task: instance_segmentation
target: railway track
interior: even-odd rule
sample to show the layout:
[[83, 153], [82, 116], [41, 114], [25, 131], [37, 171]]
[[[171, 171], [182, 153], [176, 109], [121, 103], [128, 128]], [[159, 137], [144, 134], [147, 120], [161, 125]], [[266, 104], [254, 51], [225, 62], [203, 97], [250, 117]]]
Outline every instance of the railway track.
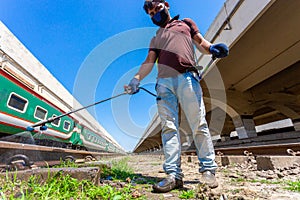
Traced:
[[[260, 135], [254, 138], [240, 139], [228, 139], [225, 141], [219, 141], [214, 144], [215, 148], [216, 155], [244, 155], [244, 152], [250, 152], [254, 155], [269, 155], [274, 156], [278, 155], [282, 156], [295, 155], [299, 155], [300, 147], [300, 133], [294, 131], [282, 132], [276, 133], [274, 129], [273, 132], [265, 135]], [[193, 154], [197, 152], [193, 149], [191, 149], [190, 148], [183, 152], [186, 154]]]
[[[273, 144], [263, 145], [265, 144], [257, 145], [249, 145], [237, 146], [231, 147], [233, 146], [223, 147], [216, 147], [215, 149], [216, 155], [220, 155], [220, 156], [224, 155], [235, 156], [245, 155], [249, 153], [250, 153], [255, 156], [256, 155], [260, 155], [281, 156], [300, 156], [300, 143], [287, 143], [283, 144]], [[196, 151], [194, 150], [183, 150], [182, 153], [184, 155], [196, 155]], [[156, 154], [163, 154], [163, 152], [161, 151], [157, 151]]]
[[[5, 169], [12, 168], [25, 169], [32, 168], [32, 166], [51, 166], [56, 165], [66, 160], [74, 162], [77, 160], [85, 161], [100, 160], [106, 157], [116, 157], [122, 155], [118, 153], [113, 153], [90, 151], [78, 150], [54, 147], [50, 147], [30, 144], [19, 143], [3, 141], [0, 141], [0, 168]], [[259, 145], [251, 146], [229, 147], [215, 148], [216, 155], [221, 156], [225, 155], [234, 156], [242, 156], [240, 155], [249, 156], [249, 155], [256, 156], [260, 155], [281, 156], [300, 156], [300, 143], [287, 143], [283, 144], [279, 144]], [[194, 151], [183, 151], [183, 155], [194, 155], [197, 153]], [[158, 152], [152, 152], [152, 154], [163, 154], [163, 152], [156, 151]]]
[[39, 166], [37, 167], [46, 166], [51, 166], [59, 164], [62, 160], [66, 161], [66, 160], [74, 162], [80, 159], [86, 161], [99, 160], [106, 157], [120, 156], [121, 154], [117, 153], [97, 152], [93, 151], [89, 151], [69, 149], [63, 148], [42, 146], [30, 144], [18, 143], [12, 142], [0, 141], [0, 168], [4, 168], [8, 169], [10, 168], [27, 169], [33, 166]]
[[246, 154], [250, 152], [254, 155], [283, 155], [300, 156], [300, 143], [289, 143], [285, 144], [276, 144], [264, 145], [252, 146], [232, 147], [216, 148], [215, 150], [217, 153], [217, 155], [242, 155]]
[[[263, 169], [258, 159], [255, 163], [249, 160], [249, 154], [254, 155], [256, 160], [259, 156], [255, 157], [255, 155], [278, 155], [276, 154], [291, 155], [281, 162], [294, 159], [295, 163], [299, 163], [297, 155], [299, 155], [299, 143], [290, 143], [290, 144], [235, 147], [221, 148], [216, 149], [219, 166], [217, 176], [219, 183], [219, 187], [215, 190], [210, 190], [209, 193], [219, 195], [223, 193], [231, 197], [235, 197], [238, 190], [241, 196], [247, 196], [250, 187], [254, 192], [254, 196], [263, 196], [267, 194], [259, 191], [268, 190], [268, 194], [276, 196], [285, 194], [281, 190], [273, 189], [268, 185], [264, 186], [264, 190], [257, 188], [258, 186], [251, 182], [251, 177], [254, 177], [253, 182], [258, 180], [257, 174], [260, 174], [262, 180], [269, 180], [271, 175], [268, 174], [271, 169]], [[10, 164], [15, 168], [25, 163], [31, 165], [27, 167], [34, 170], [26, 170], [22, 171], [22, 166], [18, 172], [5, 172], [1, 174], [5, 177], [8, 173], [12, 178], [17, 177], [22, 180], [26, 180], [33, 174], [39, 174], [40, 177], [48, 177], [50, 172], [51, 176], [55, 176], [59, 171], [70, 175], [74, 178], [82, 180], [91, 180], [95, 185], [99, 185], [100, 178], [98, 167], [103, 164], [109, 164], [109, 162], [93, 162], [85, 163], [78, 168], [69, 167], [48, 169], [42, 168], [36, 170], [31, 166], [43, 166], [46, 162], [48, 166], [59, 164], [61, 159], [73, 157], [76, 161], [82, 159], [82, 160], [95, 158], [99, 160], [104, 157], [110, 157], [106, 160], [114, 159], [120, 156], [119, 154], [100, 152], [95, 152], [34, 145], [0, 141], [0, 162], [7, 162], [11, 158], [7, 155], [16, 155], [12, 153], [18, 153], [19, 157], [15, 157], [22, 160], [11, 160]], [[146, 180], [146, 178], [159, 178], [165, 175], [160, 171], [163, 164], [162, 152], [155, 152], [157, 155], [143, 154], [138, 155], [134, 154], [128, 156], [128, 165], [132, 167], [139, 180]], [[199, 176], [197, 165], [198, 161], [197, 156], [191, 156], [187, 153], [182, 159], [182, 167], [185, 174], [184, 183], [185, 190], [195, 190], [200, 184]], [[300, 166], [289, 163], [281, 171], [273, 169], [274, 177], [280, 176], [289, 179], [293, 178]], [[232, 156], [246, 158], [240, 159], [242, 164], [238, 165], [231, 165], [231, 160], [221, 159]], [[160, 199], [160, 194], [155, 194], [145, 189], [143, 194], [150, 199]], [[113, 187], [117, 187], [113, 181], [105, 180], [105, 184]], [[231, 181], [231, 179], [242, 180], [245, 185], [245, 192], [243, 192], [240, 181]], [[298, 199], [299, 195], [288, 193], [288, 196], [295, 195], [288, 199]], [[259, 170], [268, 170], [268, 173], [260, 173]], [[6, 168], [8, 164], [4, 163], [2, 167]], [[181, 199], [174, 194], [174, 199]], [[27, 159], [19, 155], [26, 155]], [[223, 161], [226, 161], [227, 165], [223, 165]], [[128, 184], [128, 181], [121, 184]], [[258, 185], [261, 189], [262, 184]]]

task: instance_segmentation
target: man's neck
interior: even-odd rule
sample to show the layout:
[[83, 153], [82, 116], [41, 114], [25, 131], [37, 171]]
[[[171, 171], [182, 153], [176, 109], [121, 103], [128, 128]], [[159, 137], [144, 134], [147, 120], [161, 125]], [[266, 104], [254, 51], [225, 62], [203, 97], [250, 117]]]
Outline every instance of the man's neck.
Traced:
[[174, 20], [178, 20], [179, 19], [179, 15], [174, 16], [176, 17], [171, 18], [171, 16], [169, 16], [167, 21], [163, 26], [162, 24], [161, 28], [165, 28], [167, 24], [168, 24], [174, 21]]

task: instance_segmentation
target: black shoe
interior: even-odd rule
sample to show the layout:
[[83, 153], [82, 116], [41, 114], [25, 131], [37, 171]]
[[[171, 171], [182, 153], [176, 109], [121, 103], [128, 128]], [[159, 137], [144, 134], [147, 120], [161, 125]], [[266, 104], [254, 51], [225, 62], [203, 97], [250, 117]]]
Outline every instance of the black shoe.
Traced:
[[159, 193], [163, 193], [168, 192], [174, 189], [178, 189], [183, 187], [183, 181], [180, 179], [175, 179], [175, 177], [171, 175], [169, 175], [169, 176], [165, 178], [161, 181], [153, 186], [153, 192]]

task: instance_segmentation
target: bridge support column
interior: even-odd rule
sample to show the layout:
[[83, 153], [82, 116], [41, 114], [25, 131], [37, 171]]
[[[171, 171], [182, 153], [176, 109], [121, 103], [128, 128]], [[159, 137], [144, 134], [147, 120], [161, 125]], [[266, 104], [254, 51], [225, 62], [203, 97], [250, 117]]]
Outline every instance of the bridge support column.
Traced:
[[250, 115], [240, 115], [242, 116], [237, 116], [233, 118], [233, 122], [235, 126], [236, 132], [237, 130], [238, 138], [241, 139], [255, 137], [257, 137], [257, 134], [255, 128], [255, 124], [252, 116]]
[[295, 119], [293, 120], [292, 120], [295, 131], [300, 131], [300, 119]]

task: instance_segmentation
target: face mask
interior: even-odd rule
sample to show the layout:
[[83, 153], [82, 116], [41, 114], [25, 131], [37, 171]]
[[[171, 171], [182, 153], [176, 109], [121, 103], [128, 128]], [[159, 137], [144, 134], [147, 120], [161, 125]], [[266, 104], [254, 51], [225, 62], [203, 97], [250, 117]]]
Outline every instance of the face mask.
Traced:
[[166, 7], [163, 7], [165, 8], [155, 14], [151, 19], [154, 24], [158, 26], [163, 26], [167, 21], [169, 16], [168, 11]]

